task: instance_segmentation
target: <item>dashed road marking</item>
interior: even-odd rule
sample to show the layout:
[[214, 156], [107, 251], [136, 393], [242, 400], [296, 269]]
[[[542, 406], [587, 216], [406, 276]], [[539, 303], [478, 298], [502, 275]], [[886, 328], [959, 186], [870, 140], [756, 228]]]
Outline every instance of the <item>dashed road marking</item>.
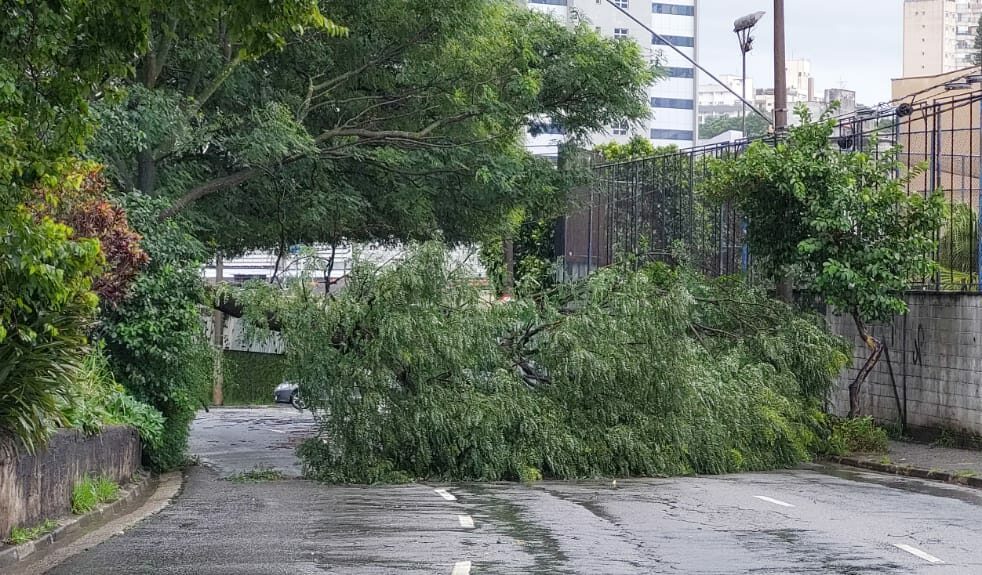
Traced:
[[471, 565], [472, 565], [470, 561], [462, 561], [456, 563], [452, 571], [451, 575], [470, 575]]
[[754, 496], [754, 497], [763, 501], [785, 507], [794, 507], [794, 505], [772, 498], [765, 496]]
[[439, 488], [434, 490], [434, 492], [441, 496], [444, 499], [450, 501], [455, 501], [457, 498], [445, 489]]
[[475, 527], [475, 525], [472, 517], [468, 515], [458, 515], [458, 520], [461, 527], [470, 529]]
[[936, 557], [916, 548], [906, 544], [894, 544], [894, 546], [900, 549], [931, 563], [943, 563], [943, 561]]
[[287, 432], [282, 430], [271, 428], [267, 428], [267, 430], [276, 433], [284, 434]]

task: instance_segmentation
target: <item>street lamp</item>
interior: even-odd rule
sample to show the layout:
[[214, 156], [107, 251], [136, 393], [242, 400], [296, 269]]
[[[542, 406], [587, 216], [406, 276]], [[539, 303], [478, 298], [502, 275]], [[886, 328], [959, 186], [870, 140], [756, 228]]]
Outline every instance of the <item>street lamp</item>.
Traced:
[[743, 96], [742, 109], [742, 127], [743, 137], [747, 138], [746, 127], [746, 55], [752, 48], [753, 38], [751, 35], [752, 30], [765, 14], [762, 10], [739, 18], [734, 23], [734, 31], [737, 35], [741, 50], [742, 56], [742, 92]]

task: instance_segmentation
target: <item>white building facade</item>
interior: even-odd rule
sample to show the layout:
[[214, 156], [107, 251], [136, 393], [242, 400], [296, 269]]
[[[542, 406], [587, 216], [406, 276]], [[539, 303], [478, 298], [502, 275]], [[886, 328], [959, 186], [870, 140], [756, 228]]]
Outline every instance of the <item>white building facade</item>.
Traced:
[[[616, 4], [647, 25], [662, 38], [655, 37], [605, 0], [527, 0], [528, 8], [551, 14], [561, 21], [571, 23], [578, 19], [585, 20], [606, 37], [634, 39], [667, 74], [648, 89], [651, 117], [640, 126], [617, 125], [607, 127], [606, 133], [596, 134], [592, 139], [594, 144], [612, 141], [624, 142], [639, 134], [647, 136], [655, 146], [673, 145], [682, 148], [694, 146], [698, 127], [698, 72], [692, 64], [667, 45], [672, 44], [692, 59], [697, 61], [698, 45], [696, 36], [697, 0], [673, 0], [665, 2], [656, 2], [636, 0], [614, 0]], [[535, 131], [528, 136], [528, 148], [534, 153], [548, 155], [555, 154], [557, 145], [562, 142], [564, 136], [560, 128], [551, 125], [547, 119], [542, 119]]]

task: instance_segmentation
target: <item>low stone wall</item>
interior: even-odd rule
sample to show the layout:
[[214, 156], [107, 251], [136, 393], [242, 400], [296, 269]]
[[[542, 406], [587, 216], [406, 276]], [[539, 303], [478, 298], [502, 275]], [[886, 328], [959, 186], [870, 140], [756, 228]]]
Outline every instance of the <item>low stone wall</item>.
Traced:
[[[885, 423], [897, 423], [905, 410], [907, 425], [915, 428], [952, 430], [982, 436], [982, 295], [974, 293], [910, 293], [904, 296], [910, 310], [906, 316], [898, 316], [890, 323], [873, 326], [873, 334], [888, 345], [896, 387], [891, 380], [885, 355], [866, 381], [861, 397], [861, 412]], [[854, 347], [854, 362], [843, 374], [832, 400], [833, 412], [844, 415], [848, 410], [848, 386], [869, 354], [859, 337], [851, 317], [830, 315], [826, 318], [832, 331], [852, 340]]]
[[55, 434], [44, 448], [31, 455], [15, 452], [12, 443], [0, 441], [0, 539], [5, 539], [14, 526], [32, 526], [46, 519], [67, 515], [71, 510], [71, 497], [73, 486], [86, 474], [107, 476], [120, 483], [126, 482], [141, 465], [141, 447], [138, 433], [132, 427], [108, 427], [99, 435], [87, 436], [79, 432], [63, 430]]

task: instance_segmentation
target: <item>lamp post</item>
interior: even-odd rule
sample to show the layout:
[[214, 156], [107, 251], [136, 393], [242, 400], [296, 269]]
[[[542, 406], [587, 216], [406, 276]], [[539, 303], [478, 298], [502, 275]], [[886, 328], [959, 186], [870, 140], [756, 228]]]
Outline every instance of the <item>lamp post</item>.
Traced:
[[742, 90], [742, 133], [744, 138], [747, 138], [746, 127], [746, 63], [747, 53], [752, 49], [753, 37], [750, 35], [754, 27], [760, 20], [764, 16], [765, 12], [759, 11], [739, 18], [734, 23], [734, 31], [737, 35], [742, 55], [742, 80], [741, 84]]

